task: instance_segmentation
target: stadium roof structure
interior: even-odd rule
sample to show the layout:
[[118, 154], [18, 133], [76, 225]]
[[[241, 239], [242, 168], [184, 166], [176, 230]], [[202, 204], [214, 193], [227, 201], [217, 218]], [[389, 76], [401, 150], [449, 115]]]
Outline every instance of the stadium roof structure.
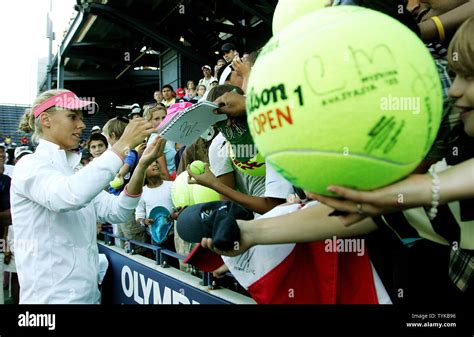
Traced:
[[[239, 46], [239, 51], [251, 51], [260, 48], [271, 36], [271, 21], [277, 0], [81, 0], [77, 0], [75, 7], [77, 13], [63, 39], [58, 52], [54, 57], [50, 70], [52, 89], [58, 85], [74, 91], [81, 97], [94, 97], [99, 104], [105, 104], [114, 106], [152, 99], [153, 91], [172, 80], [178, 85], [185, 85], [185, 80], [202, 78], [201, 66], [205, 64], [214, 65], [219, 57], [221, 44], [231, 42]], [[169, 76], [163, 73], [167, 65], [170, 70], [170, 64], [179, 69]], [[40, 86], [40, 92], [48, 88], [47, 76]]]

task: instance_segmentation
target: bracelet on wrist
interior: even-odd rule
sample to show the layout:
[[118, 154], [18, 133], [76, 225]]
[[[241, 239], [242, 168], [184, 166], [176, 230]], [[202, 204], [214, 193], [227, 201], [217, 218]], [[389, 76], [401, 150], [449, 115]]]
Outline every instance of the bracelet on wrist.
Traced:
[[433, 165], [428, 171], [430, 175], [432, 178], [432, 184], [431, 188], [432, 196], [431, 207], [429, 211], [428, 212], [428, 216], [430, 220], [433, 220], [436, 216], [438, 211], [437, 207], [439, 206], [440, 192], [440, 181], [438, 175], [435, 170], [435, 166]]
[[437, 29], [439, 37], [439, 39], [441, 43], [445, 42], [445, 32], [444, 27], [441, 21], [438, 16], [434, 16], [430, 18], [434, 23]]

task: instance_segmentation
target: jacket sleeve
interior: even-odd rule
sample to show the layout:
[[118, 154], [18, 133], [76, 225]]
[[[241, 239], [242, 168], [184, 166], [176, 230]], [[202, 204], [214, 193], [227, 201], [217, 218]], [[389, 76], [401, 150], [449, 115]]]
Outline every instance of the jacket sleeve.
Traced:
[[115, 223], [124, 223], [130, 220], [133, 214], [133, 210], [136, 208], [141, 196], [130, 196], [126, 194], [126, 189], [118, 196], [116, 196], [103, 191], [93, 200], [96, 212], [98, 221], [104, 223], [104, 222]]
[[103, 189], [114, 176], [123, 163], [121, 158], [112, 151], [107, 151], [82, 169], [71, 175], [66, 175], [53, 167], [48, 162], [35, 160], [27, 157], [20, 161], [14, 171], [12, 183], [12, 192], [18, 195], [31, 200], [54, 212], [63, 212], [81, 209], [90, 203]]

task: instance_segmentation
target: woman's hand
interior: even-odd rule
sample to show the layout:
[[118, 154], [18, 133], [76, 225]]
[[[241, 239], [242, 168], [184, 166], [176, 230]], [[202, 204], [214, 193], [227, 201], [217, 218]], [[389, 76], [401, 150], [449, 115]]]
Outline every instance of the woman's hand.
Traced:
[[146, 168], [154, 162], [160, 157], [163, 155], [165, 146], [166, 144], [166, 140], [159, 137], [156, 137], [153, 142], [148, 145], [144, 151], [139, 161], [139, 165], [143, 165]]
[[151, 123], [146, 121], [144, 118], [135, 118], [129, 122], [125, 129], [123, 134], [119, 140], [113, 146], [114, 149], [120, 153], [124, 154], [131, 149], [142, 143], [154, 130], [154, 129]]
[[345, 212], [343, 216], [347, 226], [357, 222], [368, 216], [375, 216], [400, 211], [408, 208], [430, 204], [431, 196], [430, 192], [431, 178], [427, 175], [412, 175], [407, 178], [399, 182], [371, 191], [361, 191], [338, 186], [329, 186], [328, 190], [344, 199], [324, 196], [306, 191], [307, 196], [312, 199], [317, 200], [338, 211]]
[[204, 169], [204, 173], [200, 174], [196, 174], [192, 172], [191, 172], [189, 163], [186, 169], [188, 173], [188, 184], [196, 184], [196, 183], [209, 188], [214, 189], [215, 184], [219, 181], [216, 177], [211, 171], [208, 163], [205, 163]]

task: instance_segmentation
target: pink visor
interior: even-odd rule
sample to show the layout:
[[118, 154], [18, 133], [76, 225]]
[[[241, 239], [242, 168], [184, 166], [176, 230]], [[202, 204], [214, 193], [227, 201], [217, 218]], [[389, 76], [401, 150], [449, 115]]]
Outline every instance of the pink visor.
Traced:
[[85, 110], [84, 107], [90, 106], [87, 110], [89, 114], [94, 114], [98, 110], [98, 106], [96, 102], [92, 101], [84, 100], [79, 99], [73, 92], [69, 91], [55, 95], [49, 98], [33, 109], [34, 117], [37, 118], [41, 113], [54, 106], [62, 108], [69, 110]]
[[162, 121], [157, 128], [158, 129], [159, 129], [164, 125], [179, 112], [193, 105], [192, 103], [188, 102], [178, 102], [180, 103], [175, 103], [170, 106], [167, 110], [167, 114], [165, 118]]

